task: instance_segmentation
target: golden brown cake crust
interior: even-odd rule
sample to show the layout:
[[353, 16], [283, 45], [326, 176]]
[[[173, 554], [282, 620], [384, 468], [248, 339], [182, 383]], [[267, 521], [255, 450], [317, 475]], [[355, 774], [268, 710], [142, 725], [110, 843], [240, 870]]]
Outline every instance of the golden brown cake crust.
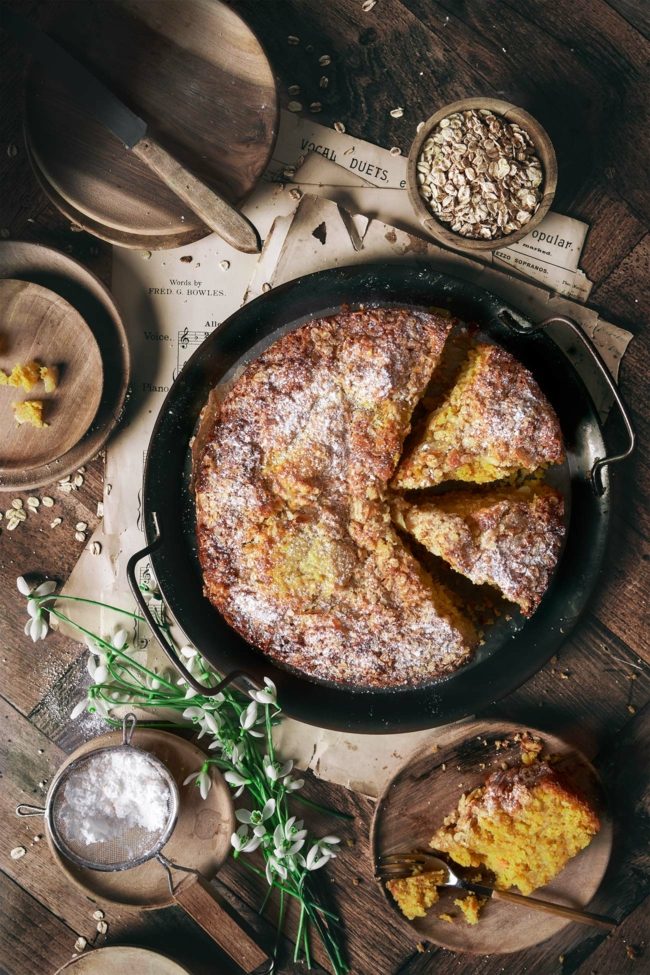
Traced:
[[487, 583], [499, 589], [507, 599], [519, 605], [524, 615], [531, 616], [545, 593], [558, 558], [565, 532], [564, 515], [564, 501], [560, 493], [545, 485], [534, 491], [513, 488], [476, 495], [452, 491], [440, 496], [436, 501], [422, 504], [410, 504], [401, 499], [395, 499], [392, 508], [394, 520], [434, 554], [444, 559], [456, 570], [478, 585]]
[[393, 529], [384, 490], [397, 464], [413, 411], [438, 360], [452, 321], [441, 316], [397, 308], [344, 313], [312, 322], [282, 337], [246, 368], [224, 400], [210, 430], [200, 432], [206, 445], [198, 461], [196, 485], [197, 533], [206, 595], [235, 629], [279, 663], [323, 679], [365, 686], [390, 686], [427, 680], [455, 669], [467, 658], [475, 635], [470, 624], [434, 586]]
[[532, 471], [544, 465], [563, 462], [565, 456], [561, 432], [557, 416], [530, 372], [505, 349], [479, 342], [472, 351], [458, 381], [442, 404], [432, 412], [402, 460], [393, 481], [394, 486], [401, 489], [415, 489], [433, 486], [446, 480], [493, 481], [509, 476], [515, 470]]

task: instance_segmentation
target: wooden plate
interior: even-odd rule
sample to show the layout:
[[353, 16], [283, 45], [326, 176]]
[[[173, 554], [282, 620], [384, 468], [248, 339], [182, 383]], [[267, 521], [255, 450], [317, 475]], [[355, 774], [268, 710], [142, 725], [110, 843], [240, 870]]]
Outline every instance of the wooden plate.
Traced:
[[[157, 756], [168, 768], [178, 785], [180, 799], [178, 820], [173, 833], [163, 852], [172, 861], [197, 870], [206, 878], [211, 878], [229, 857], [230, 837], [236, 825], [229, 787], [218, 772], [212, 771], [213, 784], [206, 800], [202, 799], [198, 789], [192, 785], [184, 786], [183, 781], [191, 773], [198, 770], [206, 755], [194, 744], [176, 735], [156, 730], [137, 728], [133, 737], [133, 744]], [[132, 869], [120, 872], [101, 872], [75, 866], [63, 857], [54, 846], [48, 832], [48, 842], [54, 859], [75, 885], [96, 901], [150, 909], [164, 907], [176, 903], [169, 891], [166, 871], [155, 859]], [[121, 732], [112, 732], [84, 744], [68, 757], [62, 768], [78, 757], [96, 748], [119, 744], [123, 738]], [[176, 878], [181, 879], [184, 875], [177, 871]]]
[[[194, 172], [234, 202], [240, 202], [255, 185], [270, 159], [278, 127], [278, 105], [275, 78], [259, 40], [238, 14], [218, 0], [122, 0], [112, 3], [59, 4], [48, 30], [146, 120], [155, 136]], [[83, 112], [69, 93], [34, 62], [26, 80], [25, 136], [45, 189], [57, 206], [60, 199], [79, 213], [77, 220], [91, 232], [99, 224], [104, 238], [126, 246], [157, 248], [181, 246], [210, 233], [197, 217], [111, 133]]]
[[[46, 247], [31, 243], [2, 241], [0, 245], [0, 279], [17, 279], [38, 284], [57, 294], [77, 311], [91, 331], [99, 348], [103, 367], [104, 378], [100, 401], [94, 418], [84, 435], [66, 452], [53, 461], [28, 470], [16, 469], [8, 473], [0, 472], [0, 490], [29, 490], [62, 478], [88, 461], [99, 451], [121, 418], [128, 388], [130, 361], [128, 342], [123, 322], [110, 294], [101, 282], [82, 265], [68, 256]], [[11, 350], [2, 361], [11, 359]]]
[[[0, 448], [0, 473], [32, 469], [52, 462], [70, 449], [83, 437], [95, 416], [101, 399], [103, 380], [103, 368], [100, 352], [94, 336], [77, 310], [57, 294], [39, 285], [18, 280], [6, 279], [0, 281], [0, 364], [7, 374], [16, 363], [24, 364], [34, 360], [44, 365], [57, 366], [60, 380], [55, 391], [47, 394], [40, 382], [31, 392], [7, 386], [0, 389], [0, 429], [5, 431]], [[43, 417], [48, 426], [44, 428], [16, 424], [13, 414], [13, 403], [31, 399], [44, 402]]]
[[57, 971], [56, 975], [66, 972], [72, 975], [116, 975], [121, 972], [130, 972], [134, 975], [189, 975], [189, 971], [176, 962], [157, 952], [135, 946], [111, 946], [98, 949], [93, 949], [67, 963]]
[[[427, 849], [431, 836], [455, 807], [461, 794], [483, 784], [487, 775], [509, 754], [496, 748], [495, 743], [527, 730], [541, 738], [548, 753], [565, 757], [572, 764], [573, 772], [598, 798], [601, 830], [588, 847], [575, 857], [551, 883], [534, 893], [541, 898], [578, 908], [586, 907], [595, 894], [605, 873], [612, 847], [612, 825], [605, 809], [597, 774], [586, 758], [568, 743], [552, 735], [507, 722], [479, 721], [458, 725], [442, 749], [436, 750], [435, 739], [404, 766], [389, 784], [377, 804], [371, 831], [371, 849], [376, 871], [379, 856], [419, 848]], [[392, 897], [382, 884], [384, 894], [394, 912], [409, 929], [416, 941], [427, 940], [449, 949], [474, 953], [507, 953], [525, 949], [554, 935], [571, 922], [556, 916], [500, 902], [487, 902], [477, 925], [469, 927], [453, 903], [457, 891], [441, 891], [440, 901], [423, 917], [410, 922], [402, 915]], [[455, 924], [439, 919], [441, 913], [456, 914]]]

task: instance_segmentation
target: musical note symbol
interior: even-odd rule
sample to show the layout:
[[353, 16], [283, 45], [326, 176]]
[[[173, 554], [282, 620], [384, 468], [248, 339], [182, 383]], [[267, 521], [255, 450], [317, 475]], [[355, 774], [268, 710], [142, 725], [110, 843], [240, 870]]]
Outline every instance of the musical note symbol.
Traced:
[[182, 333], [179, 334], [179, 344], [182, 350], [186, 350], [189, 345], [189, 336], [188, 327], [186, 326]]

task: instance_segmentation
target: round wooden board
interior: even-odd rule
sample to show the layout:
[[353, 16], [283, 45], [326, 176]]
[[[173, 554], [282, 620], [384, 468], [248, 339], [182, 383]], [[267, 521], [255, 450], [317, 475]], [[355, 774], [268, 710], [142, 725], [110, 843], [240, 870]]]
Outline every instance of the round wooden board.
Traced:
[[[278, 125], [278, 101], [274, 76], [261, 44], [239, 15], [219, 0], [124, 0], [110, 4], [98, 2], [59, 6], [47, 30], [101, 77], [122, 99], [148, 122], [151, 131], [180, 161], [233, 202], [240, 202], [252, 190], [270, 160]], [[52, 200], [67, 213], [78, 211], [77, 221], [91, 232], [98, 226], [102, 237], [124, 246], [157, 248], [179, 246], [203, 237], [210, 231], [120, 140], [81, 110], [71, 95], [34, 62], [27, 77], [25, 135], [40, 179]]]
[[22, 242], [0, 241], [0, 279], [17, 279], [38, 284], [57, 294], [75, 308], [91, 331], [100, 351], [104, 375], [100, 403], [90, 427], [77, 443], [53, 462], [29, 469], [17, 469], [7, 473], [0, 472], [0, 490], [29, 490], [60, 479], [87, 462], [100, 450], [121, 418], [128, 388], [130, 368], [130, 356], [126, 332], [120, 315], [108, 290], [88, 269], [67, 255], [37, 244]]
[[54, 974], [59, 975], [64, 972], [74, 975], [116, 975], [120, 973], [131, 972], [135, 975], [189, 975], [189, 971], [176, 962], [157, 952], [133, 946], [110, 946], [91, 950], [67, 963]]
[[[157, 730], [137, 728], [132, 739], [134, 745], [157, 756], [168, 768], [179, 787], [180, 803], [178, 820], [172, 836], [162, 851], [172, 861], [197, 870], [206, 878], [213, 877], [229, 856], [231, 834], [236, 826], [230, 790], [222, 776], [212, 769], [213, 784], [206, 800], [202, 799], [198, 789], [192, 784], [184, 786], [183, 781], [189, 774], [198, 770], [206, 756], [196, 745], [176, 735]], [[169, 890], [166, 871], [155, 859], [123, 872], [101, 872], [78, 867], [63, 858], [53, 844], [48, 832], [48, 842], [55, 860], [75, 885], [96, 901], [150, 909], [164, 907], [176, 903]], [[121, 732], [112, 732], [84, 744], [66, 759], [63, 768], [80, 756], [96, 748], [121, 743]], [[188, 875], [176, 870], [174, 879], [179, 881]]]
[[[0, 473], [10, 473], [15, 470], [29, 470], [52, 462], [73, 447], [85, 434], [96, 414], [101, 398], [103, 383], [103, 368], [100, 352], [94, 336], [77, 310], [57, 294], [39, 285], [5, 278], [0, 284], [0, 366], [9, 374], [14, 364], [24, 364], [34, 360], [43, 365], [56, 366], [59, 372], [58, 385], [54, 392], [46, 393], [40, 381], [31, 391], [7, 386], [0, 389], [0, 427], [4, 432], [0, 448]], [[32, 399], [44, 402], [43, 417], [48, 426], [44, 428], [16, 424], [13, 413], [13, 403]]]
[[[584, 908], [594, 896], [605, 873], [612, 848], [612, 825], [606, 810], [596, 772], [585, 757], [568, 743], [552, 735], [508, 722], [477, 721], [463, 723], [448, 730], [453, 737], [438, 751], [434, 741], [416, 755], [395, 775], [378, 801], [371, 829], [371, 848], [375, 871], [380, 856], [419, 848], [427, 850], [433, 833], [456, 807], [461, 794], [483, 784], [487, 775], [505, 759], [519, 755], [518, 745], [512, 745], [513, 751], [497, 750], [495, 743], [527, 731], [541, 738], [547, 753], [565, 757], [571, 764], [575, 775], [597, 798], [602, 828], [589, 846], [573, 859], [551, 883], [535, 892], [535, 896], [573, 907]], [[501, 902], [487, 901], [477, 925], [469, 926], [452, 901], [463, 893], [454, 890], [440, 891], [440, 899], [424, 917], [409, 922], [401, 913], [392, 897], [382, 884], [382, 890], [393, 911], [417, 941], [426, 940], [451, 950], [482, 954], [515, 952], [533, 946], [555, 934], [571, 922], [556, 916]], [[441, 920], [438, 915], [444, 913], [455, 914], [454, 924]]]

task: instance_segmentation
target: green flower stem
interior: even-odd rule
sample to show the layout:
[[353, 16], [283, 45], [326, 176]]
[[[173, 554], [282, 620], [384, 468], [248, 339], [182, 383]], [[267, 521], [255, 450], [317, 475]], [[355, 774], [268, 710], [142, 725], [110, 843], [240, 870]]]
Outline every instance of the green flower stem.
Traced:
[[108, 650], [125, 659], [134, 666], [141, 672], [154, 679], [159, 680], [165, 686], [176, 693], [176, 688], [168, 681], [138, 662], [133, 660], [126, 654], [70, 618], [65, 614], [59, 613], [56, 609], [51, 609], [47, 611], [56, 618], [73, 626], [80, 632], [92, 639], [94, 643]]
[[318, 803], [303, 796], [296, 792], [291, 798], [300, 803], [316, 810], [327, 814], [337, 819], [349, 821], [354, 821], [355, 817], [353, 815], [336, 810]]
[[[118, 607], [98, 601], [86, 598], [67, 595], [54, 594], [37, 597], [31, 597], [40, 604], [50, 601], [54, 603], [61, 601], [70, 601], [97, 606], [124, 615], [141, 622], [147, 621], [140, 615]], [[52, 607], [46, 607], [48, 612], [53, 612]]]

